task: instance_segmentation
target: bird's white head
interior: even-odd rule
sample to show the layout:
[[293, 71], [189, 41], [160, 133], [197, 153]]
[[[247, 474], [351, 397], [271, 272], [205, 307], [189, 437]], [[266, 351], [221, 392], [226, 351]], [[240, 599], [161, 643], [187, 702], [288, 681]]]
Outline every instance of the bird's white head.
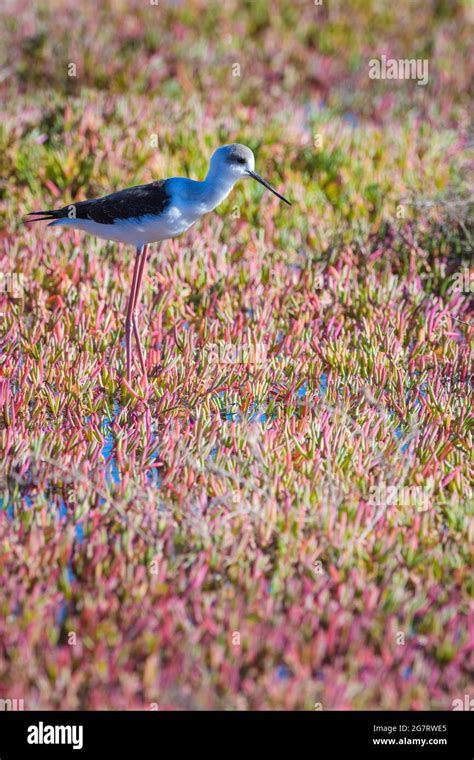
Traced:
[[286, 203], [292, 205], [289, 201], [281, 195], [265, 180], [255, 172], [255, 160], [254, 155], [250, 148], [244, 145], [236, 143], [237, 144], [230, 144], [219, 147], [213, 154], [211, 158], [208, 177], [214, 181], [218, 179], [222, 181], [233, 185], [239, 178], [252, 177]]
[[255, 166], [255, 159], [252, 150], [243, 144], [230, 144], [221, 146], [213, 153], [210, 163], [210, 171], [214, 174], [231, 178], [235, 181], [249, 172], [254, 170]]

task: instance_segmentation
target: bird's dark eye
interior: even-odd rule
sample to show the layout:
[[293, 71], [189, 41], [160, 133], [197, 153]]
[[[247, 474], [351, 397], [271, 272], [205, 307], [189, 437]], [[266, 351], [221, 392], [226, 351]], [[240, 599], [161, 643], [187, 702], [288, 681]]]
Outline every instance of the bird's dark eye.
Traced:
[[246, 163], [246, 159], [242, 157], [237, 157], [235, 160], [237, 163], [242, 164], [242, 165]]

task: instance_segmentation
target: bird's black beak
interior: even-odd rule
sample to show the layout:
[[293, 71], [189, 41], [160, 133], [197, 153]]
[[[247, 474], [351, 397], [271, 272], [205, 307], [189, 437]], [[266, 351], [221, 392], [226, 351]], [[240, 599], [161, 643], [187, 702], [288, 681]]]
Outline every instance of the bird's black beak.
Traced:
[[290, 206], [292, 205], [285, 197], [281, 195], [265, 180], [261, 176], [255, 172], [247, 169], [247, 174], [256, 180], [266, 188], [268, 189], [280, 199]]

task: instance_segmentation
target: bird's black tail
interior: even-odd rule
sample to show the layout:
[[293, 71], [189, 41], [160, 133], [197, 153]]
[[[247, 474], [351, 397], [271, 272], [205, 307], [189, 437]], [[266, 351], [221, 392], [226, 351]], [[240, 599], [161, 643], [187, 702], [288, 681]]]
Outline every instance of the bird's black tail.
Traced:
[[[64, 218], [67, 214], [67, 209], [61, 208], [63, 209], [50, 210], [36, 211], [30, 212], [23, 218], [25, 224], [40, 221], [47, 220], [51, 222], [57, 219]], [[31, 216], [37, 217], [30, 220], [26, 217]]]

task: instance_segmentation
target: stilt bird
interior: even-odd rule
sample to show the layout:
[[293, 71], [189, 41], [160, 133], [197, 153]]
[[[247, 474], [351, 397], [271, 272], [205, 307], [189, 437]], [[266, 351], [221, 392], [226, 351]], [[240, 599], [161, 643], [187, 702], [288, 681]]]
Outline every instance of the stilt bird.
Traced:
[[125, 189], [97, 199], [82, 201], [54, 210], [32, 212], [27, 216], [35, 216], [29, 222], [47, 220], [51, 223], [47, 226], [61, 226], [81, 230], [102, 239], [120, 242], [134, 246], [136, 250], [135, 262], [125, 324], [126, 344], [126, 378], [129, 385], [131, 381], [132, 355], [132, 330], [136, 341], [141, 368], [146, 380], [145, 361], [138, 330], [137, 317], [138, 297], [145, 270], [148, 244], [180, 236], [204, 214], [213, 210], [227, 197], [237, 180], [244, 178], [253, 178], [287, 204], [292, 204], [256, 172], [254, 154], [248, 147], [240, 144], [231, 144], [219, 147], [212, 156], [206, 178], [202, 181], [175, 177]]

